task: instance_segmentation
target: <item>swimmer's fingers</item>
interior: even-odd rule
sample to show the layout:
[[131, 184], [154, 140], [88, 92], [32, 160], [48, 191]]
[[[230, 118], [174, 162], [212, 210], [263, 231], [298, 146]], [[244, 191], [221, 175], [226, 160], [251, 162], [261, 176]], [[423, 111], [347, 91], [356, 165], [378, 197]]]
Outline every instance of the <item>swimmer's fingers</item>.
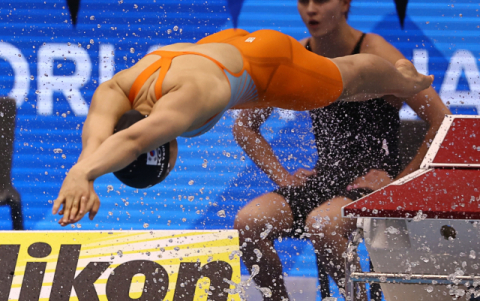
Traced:
[[62, 213], [63, 215], [63, 208], [61, 211], [60, 208], [64, 201], [64, 200], [63, 196], [59, 195], [57, 199], [54, 202], [54, 204], [52, 208], [52, 214], [57, 214], [57, 213], [61, 215]]
[[[59, 213], [58, 214], [62, 216], [59, 220], [58, 223], [63, 226], [65, 226], [67, 222], [68, 216], [64, 215], [65, 211], [69, 211], [69, 206], [67, 210], [67, 208], [68, 200], [67, 202], [67, 197], [59, 193], [59, 197], [54, 201], [54, 205], [52, 209], [52, 213], [55, 214]], [[63, 207], [60, 211], [60, 206], [61, 208], [63, 205]]]
[[360, 188], [368, 188], [373, 190], [377, 190], [393, 182], [393, 180], [387, 172], [382, 170], [372, 169], [366, 174], [362, 176], [357, 178], [347, 189], [348, 190]]
[[[86, 208], [88, 207], [88, 203], [90, 202], [90, 198], [92, 197], [91, 194], [89, 198], [85, 197], [82, 197], [80, 200], [80, 207], [76, 217], [73, 218], [78, 220], [82, 218], [85, 214], [87, 212]], [[79, 217], [81, 218], [78, 218]]]
[[89, 201], [82, 202], [82, 204], [80, 210], [75, 219], [74, 222], [77, 222], [83, 218], [87, 212], [91, 212], [92, 208], [94, 207], [96, 202], [98, 201], [98, 197], [96, 193], [95, 192], [91, 192], [89, 197], [88, 200]]
[[299, 168], [293, 175], [299, 178], [306, 178], [316, 174], [316, 171], [314, 170], [308, 170], [303, 168]]
[[98, 212], [100, 206], [100, 202], [98, 198], [96, 198], [92, 208], [90, 211], [89, 215], [89, 219], [92, 220], [93, 220], [96, 215]]
[[82, 213], [82, 209], [85, 208], [88, 199], [86, 196], [82, 195], [75, 197], [71, 208], [70, 214], [69, 221], [72, 222], [77, 219], [77, 214], [83, 216]]
[[69, 222], [70, 213], [72, 206], [73, 200], [73, 196], [71, 195], [67, 195], [65, 198], [64, 206], [63, 207], [63, 211], [64, 215], [63, 216], [60, 220], [59, 222], [62, 226], [66, 226]]
[[85, 215], [88, 211], [91, 206], [92, 206], [91, 203], [93, 204], [92, 196], [91, 195], [88, 199], [88, 201], [86, 197], [82, 197], [80, 201], [80, 208], [76, 215], [72, 218], [70, 219], [70, 223], [76, 223], [80, 221]]
[[64, 226], [72, 222], [75, 217], [76, 213], [78, 212], [80, 200], [83, 196], [81, 193], [76, 192], [72, 192], [67, 195], [63, 210], [64, 210], [64, 215], [62, 220], [61, 221], [62, 226]]

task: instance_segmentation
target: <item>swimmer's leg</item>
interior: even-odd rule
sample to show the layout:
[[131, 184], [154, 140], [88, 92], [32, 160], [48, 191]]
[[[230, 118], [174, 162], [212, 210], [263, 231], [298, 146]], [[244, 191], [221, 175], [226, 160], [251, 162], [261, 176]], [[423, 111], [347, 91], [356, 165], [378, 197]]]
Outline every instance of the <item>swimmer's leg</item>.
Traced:
[[258, 287], [271, 289], [271, 297], [264, 296], [263, 301], [274, 301], [289, 300], [283, 277], [282, 263], [278, 254], [274, 248], [274, 243], [275, 239], [284, 235], [292, 228], [294, 223], [292, 211], [286, 200], [281, 195], [272, 192], [261, 196], [253, 200], [238, 212], [234, 224], [234, 229], [239, 230], [239, 236], [240, 248], [243, 254], [242, 259], [251, 274], [255, 269], [256, 264], [259, 268], [253, 279]]
[[360, 101], [387, 95], [393, 95], [402, 98], [410, 97], [427, 88], [433, 83], [433, 76], [426, 76], [418, 73], [412, 63], [405, 59], [401, 59], [394, 65], [379, 56], [368, 54], [358, 54], [349, 56], [336, 58], [332, 59], [340, 71], [343, 83], [343, 91], [339, 99], [349, 101]]
[[241, 29], [227, 29], [208, 36], [198, 41], [197, 44], [216, 43], [224, 43], [229, 41], [238, 37], [244, 36], [249, 34], [250, 33], [246, 31]]
[[3, 118], [0, 118], [0, 205], [8, 205], [11, 209], [11, 215], [13, 227], [14, 230], [23, 230], [23, 218], [20, 194], [18, 192], [13, 186], [11, 182], [11, 173], [13, 149], [16, 112], [16, 103], [14, 99], [8, 98], [0, 98], [0, 110], [3, 114]]

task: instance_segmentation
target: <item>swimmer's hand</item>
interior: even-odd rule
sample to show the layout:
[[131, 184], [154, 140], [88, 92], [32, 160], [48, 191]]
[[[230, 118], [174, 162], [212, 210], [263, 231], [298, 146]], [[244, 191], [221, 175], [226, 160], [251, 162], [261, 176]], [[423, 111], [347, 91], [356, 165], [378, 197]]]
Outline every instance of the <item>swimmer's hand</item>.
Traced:
[[405, 59], [399, 59], [395, 64], [395, 66], [400, 73], [407, 79], [407, 84], [403, 87], [401, 87], [401, 91], [394, 95], [401, 98], [407, 98], [412, 96], [428, 88], [432, 85], [435, 76], [431, 75], [427, 76], [419, 73], [411, 62]]
[[368, 173], [362, 176], [357, 178], [351, 185], [347, 186], [347, 190], [349, 191], [353, 189], [362, 188], [368, 188], [374, 191], [379, 189], [393, 182], [393, 179], [389, 176], [387, 172], [383, 171], [384, 170], [371, 169]]
[[312, 176], [316, 174], [316, 170], [315, 169], [311, 170], [309, 170], [302, 168], [300, 168], [293, 173], [295, 174], [289, 174], [285, 177], [283, 178], [279, 181], [277, 181], [277, 184], [282, 187], [292, 187], [301, 186], [305, 184], [310, 176]]
[[[92, 220], [98, 210], [99, 204], [98, 196], [96, 194], [93, 189], [93, 182], [88, 180], [85, 172], [74, 166], [69, 172], [62, 185], [61, 189], [57, 198], [54, 202], [52, 213], [55, 214], [64, 215], [59, 221], [60, 226], [65, 226], [69, 224], [77, 222], [88, 212], [90, 212], [90, 218]], [[60, 211], [60, 208], [63, 204], [63, 207]]]

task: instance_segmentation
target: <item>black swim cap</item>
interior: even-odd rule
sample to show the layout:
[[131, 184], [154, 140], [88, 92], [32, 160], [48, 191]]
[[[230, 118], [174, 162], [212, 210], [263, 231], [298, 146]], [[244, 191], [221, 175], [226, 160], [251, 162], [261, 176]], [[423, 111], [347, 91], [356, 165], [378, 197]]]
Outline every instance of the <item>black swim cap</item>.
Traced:
[[[169, 162], [170, 156], [169, 152], [171, 144], [167, 143], [148, 153], [140, 155], [136, 160], [124, 168], [113, 173], [121, 182], [128, 186], [135, 188], [147, 188], [156, 185], [165, 179], [168, 173]], [[121, 116], [114, 130], [114, 133], [118, 132], [127, 128], [146, 117], [146, 116], [135, 110], [130, 110]]]

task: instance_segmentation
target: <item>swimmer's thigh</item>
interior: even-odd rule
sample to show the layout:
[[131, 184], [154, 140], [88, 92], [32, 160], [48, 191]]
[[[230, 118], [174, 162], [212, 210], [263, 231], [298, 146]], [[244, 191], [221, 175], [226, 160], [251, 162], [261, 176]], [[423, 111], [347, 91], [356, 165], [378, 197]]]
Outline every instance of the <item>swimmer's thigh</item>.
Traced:
[[288, 45], [282, 45], [282, 47], [290, 47], [291, 51], [291, 56], [289, 60], [285, 62], [281, 62], [270, 82], [267, 92], [272, 98], [277, 100], [274, 106], [286, 109], [304, 111], [326, 106], [337, 100], [340, 96], [343, 89], [342, 76], [337, 66], [329, 59], [313, 53], [307, 50], [297, 41], [290, 37]]

